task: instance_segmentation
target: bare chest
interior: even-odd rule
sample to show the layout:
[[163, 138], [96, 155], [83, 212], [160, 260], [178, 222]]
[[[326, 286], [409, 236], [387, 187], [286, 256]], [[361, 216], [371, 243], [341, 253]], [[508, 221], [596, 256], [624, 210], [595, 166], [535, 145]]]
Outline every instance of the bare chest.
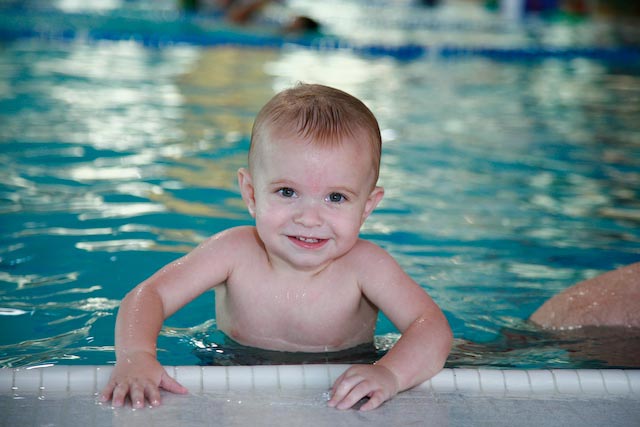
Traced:
[[316, 351], [312, 348], [345, 348], [369, 340], [373, 333], [378, 311], [362, 295], [356, 284], [324, 282], [292, 284], [284, 284], [272, 281], [263, 281], [249, 285], [245, 283], [229, 283], [216, 290], [216, 317], [219, 328], [240, 342], [261, 347], [284, 349], [282, 350], [300, 349]]

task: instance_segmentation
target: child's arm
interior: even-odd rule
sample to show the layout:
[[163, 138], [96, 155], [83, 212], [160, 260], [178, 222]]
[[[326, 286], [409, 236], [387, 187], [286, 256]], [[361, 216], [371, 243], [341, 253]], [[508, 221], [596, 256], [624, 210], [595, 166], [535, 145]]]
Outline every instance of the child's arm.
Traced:
[[[118, 407], [123, 405], [128, 395], [131, 400], [132, 407], [137, 408], [143, 407], [146, 399], [152, 407], [160, 404], [160, 388], [176, 393], [187, 393], [187, 389], [182, 386], [169, 376], [157, 360], [156, 355], [156, 340], [166, 315], [162, 298], [155, 288], [153, 278], [144, 282], [127, 295], [121, 304], [116, 322], [115, 341], [117, 362], [109, 382], [102, 392], [100, 397], [102, 401], [111, 400], [113, 406]], [[161, 277], [154, 276], [158, 281]]]
[[406, 390], [429, 379], [441, 370], [450, 351], [452, 340], [452, 333], [444, 314], [427, 293], [408, 276], [387, 253], [376, 257], [376, 262], [370, 263], [370, 269], [362, 286], [364, 293], [375, 305], [379, 307], [402, 333], [401, 338], [386, 355], [373, 365], [354, 365], [339, 377], [334, 384], [329, 405], [340, 409], [350, 408], [362, 398], [368, 397], [369, 401], [362, 406], [361, 410], [374, 409], [399, 392]]
[[160, 388], [176, 393], [188, 393], [186, 389], [169, 376], [157, 360], [156, 353], [156, 341], [164, 320], [202, 293], [212, 287], [225, 281], [229, 274], [231, 253], [228, 247], [233, 238], [222, 233], [206, 241], [187, 255], [173, 262], [159, 271], [136, 287], [123, 299], [118, 314], [115, 333], [116, 365], [108, 383], [101, 393], [100, 399], [105, 402], [111, 400], [114, 407], [122, 406], [128, 396], [134, 408], [144, 407], [145, 399], [153, 406], [160, 405]]

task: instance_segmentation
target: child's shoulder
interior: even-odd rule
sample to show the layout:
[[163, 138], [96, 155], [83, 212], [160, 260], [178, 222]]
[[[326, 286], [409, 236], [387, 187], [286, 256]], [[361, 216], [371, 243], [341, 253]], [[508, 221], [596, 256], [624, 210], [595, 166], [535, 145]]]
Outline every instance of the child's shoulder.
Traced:
[[245, 226], [238, 226], [226, 229], [213, 235], [212, 238], [254, 238], [257, 234], [256, 227], [247, 225]]
[[344, 258], [342, 266], [358, 277], [358, 282], [367, 285], [387, 283], [397, 281], [400, 276], [404, 276], [405, 274], [401, 267], [391, 254], [377, 244], [366, 240], [360, 239], [354, 246], [348, 257]]
[[353, 248], [354, 251], [363, 252], [367, 253], [386, 252], [382, 247], [371, 241], [365, 239], [359, 238]]
[[370, 241], [362, 239], [359, 239], [351, 251], [352, 259], [363, 265], [373, 265], [374, 263], [378, 265], [385, 266], [389, 263], [395, 263], [395, 261], [391, 255], [384, 249], [378, 245]]
[[237, 248], [247, 249], [249, 247], [257, 247], [259, 239], [256, 230], [254, 226], [239, 226], [224, 230], [215, 234], [208, 239], [205, 245], [210, 246], [224, 245], [226, 247], [230, 249]]

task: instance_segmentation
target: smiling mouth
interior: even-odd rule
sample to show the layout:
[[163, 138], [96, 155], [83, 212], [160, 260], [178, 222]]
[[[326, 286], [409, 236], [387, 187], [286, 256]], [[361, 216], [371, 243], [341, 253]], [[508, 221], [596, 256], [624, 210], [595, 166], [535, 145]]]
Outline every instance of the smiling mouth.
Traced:
[[289, 238], [292, 242], [298, 246], [305, 248], [317, 248], [323, 246], [327, 241], [327, 239], [322, 239], [310, 237], [300, 236], [289, 236]]

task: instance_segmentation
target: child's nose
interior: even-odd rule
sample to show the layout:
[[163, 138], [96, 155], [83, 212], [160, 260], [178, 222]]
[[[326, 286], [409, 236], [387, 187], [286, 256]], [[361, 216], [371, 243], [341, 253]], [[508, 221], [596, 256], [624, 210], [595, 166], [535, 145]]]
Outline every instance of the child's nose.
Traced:
[[322, 221], [321, 208], [318, 203], [310, 201], [305, 201], [307, 202], [300, 203], [299, 207], [294, 218], [295, 223], [302, 225], [306, 227], [313, 227], [322, 225]]

